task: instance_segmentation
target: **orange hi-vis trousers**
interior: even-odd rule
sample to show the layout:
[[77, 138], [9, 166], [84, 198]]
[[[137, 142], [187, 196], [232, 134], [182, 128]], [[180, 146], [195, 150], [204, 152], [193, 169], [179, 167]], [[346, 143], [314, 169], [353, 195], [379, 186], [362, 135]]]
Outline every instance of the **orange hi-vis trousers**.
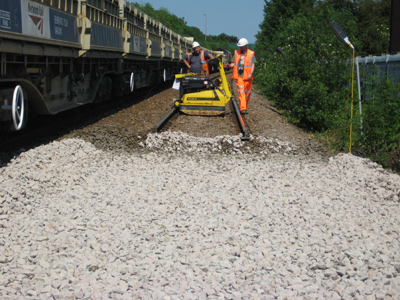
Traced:
[[246, 81], [241, 77], [238, 77], [236, 80], [237, 87], [239, 100], [240, 106], [240, 111], [245, 110], [247, 110], [247, 107], [250, 99], [252, 86], [252, 80]]

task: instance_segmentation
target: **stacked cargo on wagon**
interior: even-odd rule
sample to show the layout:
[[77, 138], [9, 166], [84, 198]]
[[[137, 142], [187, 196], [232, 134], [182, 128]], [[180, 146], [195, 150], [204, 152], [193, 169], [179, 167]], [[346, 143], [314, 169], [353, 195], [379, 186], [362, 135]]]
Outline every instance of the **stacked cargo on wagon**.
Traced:
[[162, 24], [143, 13], [125, 0], [15, 0], [11, 1], [0, 1], [0, 47], [1, 57], [0, 90], [0, 127], [19, 131], [26, 124], [29, 111], [38, 115], [53, 114], [86, 104], [113, 100], [117, 96], [129, 95], [136, 89], [156, 84], [173, 78], [175, 74], [181, 72], [183, 64], [181, 60], [182, 56], [188, 49], [189, 41], [178, 35]]

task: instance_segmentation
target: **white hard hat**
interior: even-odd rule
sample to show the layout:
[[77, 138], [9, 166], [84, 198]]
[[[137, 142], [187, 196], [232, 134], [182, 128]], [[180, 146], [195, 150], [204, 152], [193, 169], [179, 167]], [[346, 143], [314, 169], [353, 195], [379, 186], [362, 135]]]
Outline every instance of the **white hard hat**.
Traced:
[[248, 40], [244, 38], [241, 38], [238, 42], [237, 46], [238, 45], [240, 47], [242, 47], [248, 45]]
[[200, 44], [197, 42], [195, 42], [192, 44], [192, 48], [200, 47]]

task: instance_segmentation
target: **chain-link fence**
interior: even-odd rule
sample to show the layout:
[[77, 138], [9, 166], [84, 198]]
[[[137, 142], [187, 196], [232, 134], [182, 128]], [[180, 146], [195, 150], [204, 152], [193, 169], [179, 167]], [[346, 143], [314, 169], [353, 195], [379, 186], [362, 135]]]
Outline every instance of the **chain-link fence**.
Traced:
[[394, 55], [376, 56], [356, 58], [356, 66], [358, 89], [359, 114], [357, 119], [359, 119], [360, 139], [363, 149], [370, 154], [383, 154], [387, 155], [395, 151], [399, 152], [400, 142], [400, 53]]

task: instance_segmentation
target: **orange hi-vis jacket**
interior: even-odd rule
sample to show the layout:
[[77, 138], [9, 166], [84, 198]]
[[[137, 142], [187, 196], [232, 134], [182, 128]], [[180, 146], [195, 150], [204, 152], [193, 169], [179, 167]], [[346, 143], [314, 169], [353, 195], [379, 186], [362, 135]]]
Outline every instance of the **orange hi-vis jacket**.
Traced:
[[[209, 75], [208, 60], [205, 59], [205, 52], [204, 50], [200, 50], [201, 61], [202, 67], [202, 75], [206, 75], [207, 76]], [[190, 56], [192, 55], [192, 51], [191, 53], [188, 53], [188, 59], [190, 65]], [[190, 71], [190, 69], [188, 69], [187, 73], [191, 72]]]
[[[244, 66], [243, 75], [239, 77], [239, 62], [242, 54], [240, 49], [239, 52], [235, 49], [234, 58], [234, 64], [232, 76], [232, 79], [237, 79], [242, 76], [245, 81], [251, 73], [253, 56], [254, 56], [254, 51], [249, 50], [248, 48], [246, 54], [245, 52]], [[251, 80], [255, 79], [252, 75]]]

